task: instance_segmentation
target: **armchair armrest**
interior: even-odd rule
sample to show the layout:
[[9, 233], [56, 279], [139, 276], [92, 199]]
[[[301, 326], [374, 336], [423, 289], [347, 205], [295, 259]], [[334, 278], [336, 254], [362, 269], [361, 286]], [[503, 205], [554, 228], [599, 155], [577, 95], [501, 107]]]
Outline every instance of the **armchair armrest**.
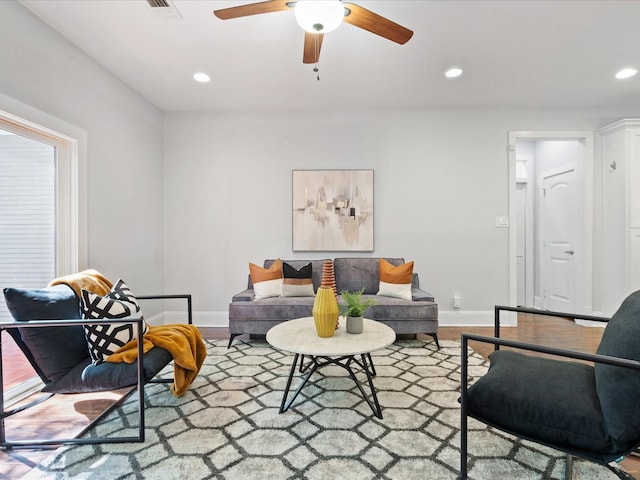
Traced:
[[594, 354], [572, 350], [558, 348], [512, 340], [490, 337], [468, 333], [461, 333], [463, 356], [466, 360], [467, 355], [464, 353], [468, 345], [468, 341], [475, 341], [530, 351], [574, 359], [623, 367], [636, 369], [640, 370], [640, 362], [628, 359], [598, 354]]
[[162, 294], [160, 295], [140, 295], [136, 296], [137, 299], [142, 300], [170, 299], [178, 299], [182, 298], [187, 300], [187, 304], [188, 324], [192, 324], [192, 294]]

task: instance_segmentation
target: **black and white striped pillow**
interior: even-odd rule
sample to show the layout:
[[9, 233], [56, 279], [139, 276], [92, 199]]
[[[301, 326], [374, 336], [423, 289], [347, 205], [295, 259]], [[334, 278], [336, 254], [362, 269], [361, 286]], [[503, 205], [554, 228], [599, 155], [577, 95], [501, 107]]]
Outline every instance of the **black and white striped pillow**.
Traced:
[[[96, 319], [123, 318], [133, 316], [140, 312], [140, 308], [135, 297], [125, 282], [119, 279], [113, 286], [109, 293], [105, 296], [95, 294], [86, 290], [82, 290], [82, 315], [84, 319]], [[94, 364], [102, 363], [110, 355], [132, 340], [137, 339], [137, 324], [115, 324], [104, 325], [86, 325], [84, 328], [91, 358]], [[145, 322], [143, 334], [149, 330]]]
[[286, 262], [283, 262], [283, 282], [282, 297], [309, 296], [314, 296], [315, 294], [312, 279], [312, 264], [309, 263], [298, 270], [294, 267]]

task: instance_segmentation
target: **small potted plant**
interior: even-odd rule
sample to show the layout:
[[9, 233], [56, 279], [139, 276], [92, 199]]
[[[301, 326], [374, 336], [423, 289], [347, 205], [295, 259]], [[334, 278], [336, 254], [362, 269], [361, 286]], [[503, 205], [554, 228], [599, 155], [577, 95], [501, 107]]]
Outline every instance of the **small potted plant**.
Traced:
[[341, 291], [341, 296], [345, 303], [344, 305], [340, 305], [340, 314], [347, 317], [346, 320], [346, 329], [348, 333], [362, 333], [363, 329], [363, 315], [368, 308], [376, 304], [376, 302], [372, 299], [362, 300], [362, 296], [364, 289], [358, 290], [360, 291], [352, 292], [345, 290]]

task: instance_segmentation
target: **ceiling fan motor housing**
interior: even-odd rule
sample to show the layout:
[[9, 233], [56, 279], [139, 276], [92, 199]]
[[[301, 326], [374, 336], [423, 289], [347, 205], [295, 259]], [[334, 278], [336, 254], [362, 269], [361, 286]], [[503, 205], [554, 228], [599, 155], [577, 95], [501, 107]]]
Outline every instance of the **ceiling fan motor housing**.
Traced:
[[295, 5], [294, 10], [297, 22], [305, 30], [312, 33], [326, 33], [336, 29], [341, 24], [344, 17], [345, 10], [340, 0], [299, 0]]

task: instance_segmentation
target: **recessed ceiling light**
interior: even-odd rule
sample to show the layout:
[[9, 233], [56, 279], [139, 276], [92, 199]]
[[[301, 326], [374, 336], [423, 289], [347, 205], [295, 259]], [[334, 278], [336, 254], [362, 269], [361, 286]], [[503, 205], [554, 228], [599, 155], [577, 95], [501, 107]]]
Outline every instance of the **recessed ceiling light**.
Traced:
[[463, 72], [462, 68], [457, 67], [453, 67], [448, 69], [445, 73], [445, 77], [450, 78], [456, 78], [461, 76]]
[[618, 79], [626, 79], [634, 76], [637, 74], [638, 70], [634, 68], [625, 68], [618, 71], [614, 76]]
[[210, 76], [207, 74], [203, 72], [198, 72], [193, 75], [194, 80], [201, 83], [206, 83], [210, 81]]

